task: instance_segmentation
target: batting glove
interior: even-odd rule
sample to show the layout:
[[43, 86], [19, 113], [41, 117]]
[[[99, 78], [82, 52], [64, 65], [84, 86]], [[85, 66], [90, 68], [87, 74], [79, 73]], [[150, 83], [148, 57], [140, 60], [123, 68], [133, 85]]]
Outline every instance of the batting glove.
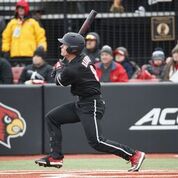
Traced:
[[51, 77], [54, 78], [55, 78], [55, 77], [58, 71], [59, 73], [60, 71], [63, 67], [63, 63], [59, 61], [53, 66], [53, 69], [51, 73]]

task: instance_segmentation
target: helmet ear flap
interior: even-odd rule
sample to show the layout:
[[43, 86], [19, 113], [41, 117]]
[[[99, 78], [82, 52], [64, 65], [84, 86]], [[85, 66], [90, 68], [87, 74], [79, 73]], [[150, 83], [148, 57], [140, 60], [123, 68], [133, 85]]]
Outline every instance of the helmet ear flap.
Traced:
[[65, 50], [68, 51], [66, 52], [70, 54], [72, 50], [71, 51], [71, 47], [69, 47]]
[[66, 50], [68, 53], [73, 54], [77, 54], [75, 53], [79, 52], [79, 47], [77, 46], [69, 46]]

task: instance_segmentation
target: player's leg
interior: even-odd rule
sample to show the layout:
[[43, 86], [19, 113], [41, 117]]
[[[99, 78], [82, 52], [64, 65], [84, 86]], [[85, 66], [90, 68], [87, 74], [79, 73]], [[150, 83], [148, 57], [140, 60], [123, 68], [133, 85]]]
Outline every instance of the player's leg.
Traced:
[[51, 152], [50, 154], [55, 158], [63, 158], [62, 148], [61, 143], [62, 145], [62, 138], [61, 125], [69, 123], [75, 123], [80, 121], [78, 117], [75, 112], [75, 103], [73, 102], [68, 104], [67, 104], [59, 106], [60, 107], [55, 108], [49, 112], [46, 116], [47, 125], [50, 138], [50, 144]]
[[61, 125], [64, 124], [71, 123], [75, 123], [80, 121], [78, 117], [75, 112], [75, 103], [71, 103], [63, 105], [62, 105], [51, 110], [46, 116], [46, 121], [50, 138], [50, 152], [49, 156], [46, 157], [36, 161], [37, 164], [41, 164], [44, 166], [51, 166], [60, 167], [60, 164], [62, 167], [63, 160], [62, 143], [62, 138]]
[[[138, 152], [131, 148], [126, 145], [113, 141], [107, 139], [103, 137], [101, 127], [101, 120], [103, 116], [104, 112], [104, 103], [100, 100], [94, 100], [94, 101], [83, 104], [79, 104], [79, 111], [78, 111], [80, 119], [86, 134], [88, 140], [90, 145], [95, 149], [102, 152], [110, 153], [114, 154], [134, 163], [132, 167], [136, 165], [136, 167], [132, 168], [133, 169], [129, 171], [135, 171], [139, 169], [142, 163], [145, 155], [139, 152], [139, 162], [137, 165], [136, 163], [138, 160]], [[137, 154], [137, 159], [135, 158], [136, 156]], [[134, 161], [131, 160], [134, 158]]]

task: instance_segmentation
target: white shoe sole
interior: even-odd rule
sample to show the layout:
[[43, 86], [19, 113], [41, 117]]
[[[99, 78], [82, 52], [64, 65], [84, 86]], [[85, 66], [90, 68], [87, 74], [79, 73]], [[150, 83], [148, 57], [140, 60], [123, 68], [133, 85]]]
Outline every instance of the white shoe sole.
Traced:
[[[58, 166], [63, 166], [63, 163], [61, 162], [50, 162], [51, 167], [52, 166], [55, 166], [60, 165]], [[38, 160], [40, 161], [35, 161], [36, 164], [41, 164], [46, 165], [48, 164], [44, 161]]]

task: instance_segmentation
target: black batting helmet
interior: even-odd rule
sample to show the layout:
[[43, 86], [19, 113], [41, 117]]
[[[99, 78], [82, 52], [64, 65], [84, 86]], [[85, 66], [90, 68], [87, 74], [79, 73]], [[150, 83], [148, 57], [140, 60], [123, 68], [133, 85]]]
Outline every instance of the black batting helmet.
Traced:
[[68, 46], [67, 51], [68, 53], [75, 54], [80, 53], [83, 49], [85, 45], [85, 40], [83, 36], [77, 33], [71, 32], [67, 33], [62, 37], [64, 38], [59, 38], [58, 41], [63, 44], [66, 44]]

